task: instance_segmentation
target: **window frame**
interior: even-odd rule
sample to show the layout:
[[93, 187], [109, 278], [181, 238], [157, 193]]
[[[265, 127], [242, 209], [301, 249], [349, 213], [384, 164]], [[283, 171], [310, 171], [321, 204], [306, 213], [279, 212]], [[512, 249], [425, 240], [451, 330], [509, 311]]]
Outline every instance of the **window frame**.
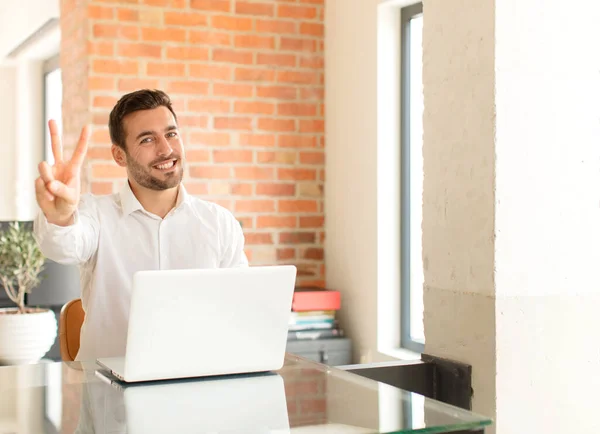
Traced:
[[48, 116], [47, 105], [47, 76], [58, 69], [60, 69], [60, 55], [57, 54], [43, 61], [42, 72], [42, 111], [43, 117], [42, 117], [44, 124], [41, 129], [44, 133], [44, 139], [42, 142], [43, 149], [42, 151], [43, 161], [47, 161], [49, 156], [48, 151], [51, 148], [47, 132], [48, 126], [46, 120]]
[[401, 9], [400, 17], [401, 23], [401, 46], [400, 85], [401, 91], [400, 112], [401, 116], [400, 123], [401, 128], [400, 141], [400, 205], [401, 209], [400, 248], [401, 322], [401, 347], [420, 353], [424, 352], [424, 343], [413, 339], [411, 335], [411, 279], [410, 274], [411, 262], [410, 249], [411, 245], [410, 192], [410, 178], [411, 174], [410, 161], [411, 156], [410, 149], [410, 103], [410, 75], [411, 59], [410, 46], [411, 42], [410, 35], [410, 22], [413, 18], [423, 14], [423, 3], [417, 3]]

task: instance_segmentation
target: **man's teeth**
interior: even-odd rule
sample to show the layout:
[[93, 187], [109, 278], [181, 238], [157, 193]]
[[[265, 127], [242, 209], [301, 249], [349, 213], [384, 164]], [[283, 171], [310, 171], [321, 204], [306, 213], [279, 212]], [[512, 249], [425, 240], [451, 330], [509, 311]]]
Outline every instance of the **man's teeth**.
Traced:
[[155, 166], [157, 168], [163, 170], [171, 168], [174, 164], [175, 163], [172, 159], [170, 162]]

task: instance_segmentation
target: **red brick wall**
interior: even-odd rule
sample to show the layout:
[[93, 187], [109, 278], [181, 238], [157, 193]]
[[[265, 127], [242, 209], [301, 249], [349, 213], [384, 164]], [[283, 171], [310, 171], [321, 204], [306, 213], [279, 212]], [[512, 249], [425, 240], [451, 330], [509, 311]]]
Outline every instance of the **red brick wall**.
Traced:
[[[88, 20], [86, 8], [80, 6], [77, 0], [62, 0], [61, 5], [61, 35], [60, 58], [63, 92], [63, 143], [66, 158], [73, 151], [83, 125], [91, 121], [91, 115], [89, 107], [88, 49], [86, 41], [87, 35], [86, 31]], [[83, 173], [82, 182], [84, 190], [88, 189], [87, 173]]]
[[143, 87], [161, 88], [171, 95], [182, 127], [188, 162], [184, 183], [191, 193], [226, 206], [242, 221], [247, 240], [247, 252], [252, 264], [295, 263], [299, 268], [299, 283], [324, 285], [323, 249], [324, 121], [323, 31], [324, 0], [91, 0], [85, 1], [61, 0], [61, 25], [63, 34], [61, 61], [64, 77], [64, 134], [73, 141], [85, 121], [93, 123], [93, 138], [89, 151], [84, 180], [93, 193], [102, 194], [113, 192], [122, 184], [125, 174], [112, 160], [107, 125], [109, 111], [121, 94]]

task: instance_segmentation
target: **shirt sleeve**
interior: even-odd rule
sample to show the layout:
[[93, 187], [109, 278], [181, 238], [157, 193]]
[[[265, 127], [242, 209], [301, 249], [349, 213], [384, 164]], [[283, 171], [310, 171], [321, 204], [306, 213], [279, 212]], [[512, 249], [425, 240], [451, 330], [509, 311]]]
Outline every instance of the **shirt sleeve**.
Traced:
[[245, 240], [242, 229], [240, 224], [231, 213], [227, 212], [221, 217], [224, 221], [221, 226], [222, 233], [221, 235], [221, 239], [224, 244], [222, 247], [223, 254], [220, 263], [220, 268], [226, 268], [245, 267], [249, 266], [247, 257], [244, 251], [245, 245]]
[[80, 264], [88, 261], [95, 253], [98, 247], [99, 231], [99, 222], [97, 216], [96, 207], [92, 196], [86, 195], [81, 198], [79, 207], [74, 216], [74, 224], [63, 227], [49, 223], [41, 209], [34, 221], [34, 236], [43, 255], [47, 258], [58, 263], [68, 265]]

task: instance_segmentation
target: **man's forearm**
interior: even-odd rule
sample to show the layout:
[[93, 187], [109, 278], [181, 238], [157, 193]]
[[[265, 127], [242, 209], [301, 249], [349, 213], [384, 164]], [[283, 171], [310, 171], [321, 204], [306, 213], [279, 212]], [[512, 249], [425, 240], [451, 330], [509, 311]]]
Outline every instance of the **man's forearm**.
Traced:
[[40, 212], [34, 222], [34, 236], [43, 255], [49, 259], [62, 264], [78, 264], [86, 261], [91, 257], [97, 246], [98, 233], [94, 223], [85, 217], [77, 219], [75, 215], [71, 215], [69, 222], [51, 222], [47, 220], [44, 214]]

